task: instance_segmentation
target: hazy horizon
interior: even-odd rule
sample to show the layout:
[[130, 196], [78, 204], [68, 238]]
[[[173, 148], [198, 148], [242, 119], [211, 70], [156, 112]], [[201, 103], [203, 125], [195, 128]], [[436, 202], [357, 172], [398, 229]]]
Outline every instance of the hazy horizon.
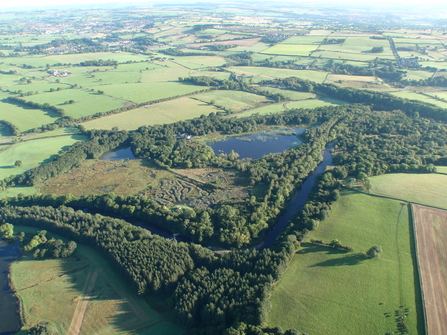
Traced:
[[360, 2], [356, 0], [343, 0], [339, 1], [327, 0], [313, 0], [309, 2], [297, 1], [286, 1], [280, 0], [260, 1], [243, 0], [233, 1], [211, 0], [205, 1], [174, 0], [170, 1], [150, 0], [134, 0], [127, 2], [120, 0], [66, 0], [63, 4], [58, 0], [40, 0], [37, 5], [35, 1], [31, 0], [17, 0], [9, 4], [2, 4], [0, 7], [1, 10], [15, 10], [40, 9], [73, 6], [92, 7], [112, 5], [116, 7], [120, 5], [128, 7], [135, 5], [162, 5], [177, 4], [182, 5], [190, 3], [223, 4], [228, 4], [253, 3], [266, 5], [270, 4], [292, 4], [298, 6], [308, 7], [315, 6], [324, 6], [362, 8], [368, 7], [380, 10], [395, 9], [409, 10], [410, 9], [421, 9], [427, 11], [431, 8], [437, 11], [436, 14], [439, 15], [439, 9], [446, 10], [447, 15], [447, 3], [442, 0], [427, 0], [423, 2], [416, 0], [396, 0], [391, 3], [385, 0], [365, 1]]

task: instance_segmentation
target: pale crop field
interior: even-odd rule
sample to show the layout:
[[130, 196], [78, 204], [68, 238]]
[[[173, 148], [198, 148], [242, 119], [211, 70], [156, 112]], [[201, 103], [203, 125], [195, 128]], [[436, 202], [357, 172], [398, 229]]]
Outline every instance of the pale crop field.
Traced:
[[419, 270], [421, 281], [421, 285], [424, 297], [424, 307], [426, 318], [426, 322], [427, 334], [447, 334], [447, 324], [444, 316], [447, 314], [447, 295], [440, 293], [447, 291], [447, 242], [445, 238], [447, 231], [447, 211], [418, 205], [412, 205], [413, 213], [415, 236], [417, 248]]

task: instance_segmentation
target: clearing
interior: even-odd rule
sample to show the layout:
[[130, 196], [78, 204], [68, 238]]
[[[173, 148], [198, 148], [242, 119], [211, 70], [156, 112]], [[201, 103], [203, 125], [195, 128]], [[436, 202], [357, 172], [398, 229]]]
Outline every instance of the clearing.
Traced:
[[[304, 242], [291, 262], [287, 271], [272, 293], [272, 310], [269, 316], [269, 326], [280, 326], [284, 329], [293, 328], [316, 335], [373, 334], [394, 333], [402, 324], [395, 318], [404, 313], [408, 314], [405, 322], [410, 334], [424, 334], [424, 324], [415, 259], [407, 207], [405, 203], [371, 196], [354, 192], [346, 191], [334, 205], [330, 217], [321, 223], [318, 229], [312, 232], [310, 238], [319, 239], [329, 242], [334, 239], [340, 239], [341, 243], [353, 247], [355, 252], [344, 252], [328, 247]], [[383, 251], [379, 258], [368, 259], [358, 253], [367, 249], [376, 244], [381, 244]]]
[[[26, 256], [12, 265], [12, 279], [16, 290], [21, 299], [25, 325], [24, 330], [40, 321], [51, 321], [58, 329], [60, 334], [133, 334], [137, 328], [139, 334], [155, 334], [160, 335], [183, 334], [184, 330], [158, 314], [149, 306], [145, 300], [131, 292], [129, 285], [122, 280], [112, 269], [108, 262], [92, 248], [80, 244], [72, 257], [66, 258], [35, 260], [30, 256]], [[34, 228], [16, 225], [15, 230], [24, 232], [31, 235], [35, 234], [38, 230]], [[57, 234], [47, 233], [51, 237], [60, 238]]]

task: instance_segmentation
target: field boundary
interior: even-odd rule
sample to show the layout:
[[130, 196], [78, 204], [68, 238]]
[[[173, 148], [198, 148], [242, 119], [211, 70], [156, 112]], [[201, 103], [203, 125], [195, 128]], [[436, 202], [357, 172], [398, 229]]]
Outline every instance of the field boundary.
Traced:
[[[414, 203], [410, 203], [410, 207], [409, 205], [410, 211], [411, 227], [413, 230], [415, 248], [416, 262], [416, 269], [418, 273], [420, 289], [421, 289], [421, 294], [423, 309], [424, 324], [425, 332], [426, 332], [428, 328], [427, 319], [428, 321], [425, 299], [425, 292], [424, 290], [420, 266], [419, 253], [418, 237], [417, 234], [415, 224], [414, 210], [413, 206], [415, 205]], [[426, 206], [429, 207], [431, 206]], [[429, 335], [431, 334], [426, 334]]]

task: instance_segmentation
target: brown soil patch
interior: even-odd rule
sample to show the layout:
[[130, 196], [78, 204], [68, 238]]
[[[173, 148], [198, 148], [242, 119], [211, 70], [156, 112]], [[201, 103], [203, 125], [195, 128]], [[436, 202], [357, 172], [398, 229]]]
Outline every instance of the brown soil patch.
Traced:
[[150, 184], [156, 181], [156, 179], [167, 174], [167, 172], [151, 167], [143, 160], [136, 159], [127, 161], [122, 160], [118, 161], [100, 161], [88, 160], [83, 162], [82, 166], [60, 176], [45, 181], [44, 184], [38, 186], [39, 192], [45, 194], [49, 194], [53, 193], [59, 195], [69, 194], [78, 195], [84, 195], [105, 193], [112, 192], [118, 195], [131, 195], [142, 191]]
[[447, 334], [447, 232], [447, 211], [413, 204], [412, 206], [417, 255], [423, 298], [426, 327], [426, 333], [430, 335], [441, 334]]

